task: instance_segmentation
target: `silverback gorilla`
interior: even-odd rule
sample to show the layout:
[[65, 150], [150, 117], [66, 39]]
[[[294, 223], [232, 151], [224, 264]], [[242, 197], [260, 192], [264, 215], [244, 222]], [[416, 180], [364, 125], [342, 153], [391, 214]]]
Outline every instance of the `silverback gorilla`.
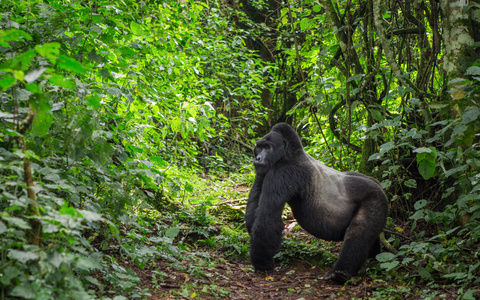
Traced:
[[281, 217], [285, 203], [289, 204], [298, 223], [311, 234], [322, 239], [332, 241], [345, 241], [336, 263], [325, 279], [342, 284], [357, 274], [366, 259], [380, 253], [380, 241], [379, 236], [385, 225], [388, 212], [388, 205], [386, 196], [377, 180], [356, 172], [340, 172], [324, 165], [304, 152], [301, 140], [293, 128], [286, 124], [281, 123], [274, 126], [271, 131], [256, 143], [254, 164], [256, 171], [255, 181], [250, 192], [245, 217], [246, 226], [251, 240], [250, 257], [255, 270], [271, 270], [274, 266], [274, 256], [280, 249], [284, 226]]

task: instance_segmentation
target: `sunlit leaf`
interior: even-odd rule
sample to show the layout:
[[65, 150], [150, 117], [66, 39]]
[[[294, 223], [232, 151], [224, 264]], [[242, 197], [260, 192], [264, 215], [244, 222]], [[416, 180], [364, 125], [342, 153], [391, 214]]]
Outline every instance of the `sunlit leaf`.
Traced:
[[28, 83], [32, 82], [36, 80], [44, 73], [47, 68], [42, 68], [35, 70], [31, 71], [24, 76], [24, 80]]
[[97, 95], [88, 95], [87, 98], [87, 105], [88, 105], [95, 108], [99, 108], [101, 105], [101, 98]]
[[31, 92], [31, 93], [40, 94], [42, 93], [42, 91], [39, 87], [38, 85], [33, 82], [26, 84], [25, 86], [27, 90]]
[[56, 62], [60, 52], [60, 44], [56, 42], [52, 42], [54, 43], [46, 43], [42, 45], [39, 45], [35, 46], [35, 51], [40, 55], [46, 58], [53, 64]]
[[134, 33], [136, 35], [143, 35], [143, 29], [142, 25], [139, 24], [133, 21], [130, 23], [130, 27], [132, 31], [132, 33]]
[[87, 221], [92, 222], [99, 221], [103, 219], [101, 214], [92, 211], [86, 210], [78, 210], [78, 214], [79, 212]]
[[0, 46], [6, 47], [10, 47], [10, 44], [6, 42], [15, 41], [20, 41], [23, 39], [31, 41], [32, 39], [31, 35], [28, 33], [22, 30], [16, 29], [11, 29], [7, 30], [0, 30]]
[[60, 56], [57, 62], [57, 66], [67, 71], [68, 71], [80, 74], [84, 74], [86, 73], [83, 67], [79, 62], [72, 58], [68, 57], [64, 55], [60, 55]]
[[49, 99], [44, 96], [37, 95], [31, 102], [31, 104], [36, 113], [33, 121], [32, 128], [32, 134], [39, 136], [43, 136], [43, 135], [47, 134], [53, 121], [53, 116], [50, 110], [51, 108]]
[[12, 69], [14, 70], [18, 70], [25, 71], [30, 67], [30, 64], [34, 58], [35, 58], [36, 54], [34, 50], [29, 50], [21, 54], [16, 56], [12, 59], [3, 64], [2, 66], [7, 66]]
[[52, 74], [49, 78], [49, 82], [53, 85], [58, 86], [69, 89], [74, 87], [75, 86], [71, 79], [65, 77], [65, 76], [58, 74]]
[[4, 90], [5, 90], [13, 86], [16, 82], [16, 78], [13, 76], [9, 74], [3, 74], [0, 78], [0, 87]]

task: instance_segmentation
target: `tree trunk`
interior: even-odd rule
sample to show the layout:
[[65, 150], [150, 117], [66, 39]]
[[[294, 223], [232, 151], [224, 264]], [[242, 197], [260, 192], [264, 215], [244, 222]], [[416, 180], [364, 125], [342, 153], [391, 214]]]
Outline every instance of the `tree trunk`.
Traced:
[[[474, 41], [471, 30], [468, 29], [469, 19], [468, 11], [466, 7], [468, 4], [468, 0], [440, 0], [440, 7], [443, 13], [442, 30], [444, 44], [443, 68], [447, 75], [446, 78], [449, 81], [455, 78], [462, 77], [466, 69], [475, 61], [475, 57], [468, 54], [467, 47], [472, 45]], [[447, 89], [454, 89], [454, 92], [450, 94], [453, 100], [458, 100], [462, 98], [465, 92], [448, 84]]]

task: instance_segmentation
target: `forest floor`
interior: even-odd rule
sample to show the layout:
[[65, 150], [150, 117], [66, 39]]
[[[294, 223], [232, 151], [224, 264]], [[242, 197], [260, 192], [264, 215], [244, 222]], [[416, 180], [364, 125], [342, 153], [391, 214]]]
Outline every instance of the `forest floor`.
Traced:
[[[210, 295], [200, 295], [201, 299], [214, 299], [220, 297], [224, 297], [228, 299], [320, 299], [324, 298], [337, 299], [362, 299], [372, 297], [372, 291], [385, 283], [375, 282], [367, 277], [361, 279], [346, 287], [333, 284], [323, 279], [327, 272], [318, 268], [306, 266], [299, 263], [282, 270], [276, 270], [267, 274], [253, 272], [249, 266], [250, 261], [228, 261], [207, 270], [209, 274], [214, 274], [214, 280], [210, 277], [195, 278], [197, 289], [208, 291]], [[153, 291], [151, 299], [182, 299], [177, 295], [169, 295], [169, 290], [174, 289], [178, 290], [191, 278], [185, 273], [173, 272], [167, 264], [160, 268], [171, 275], [160, 284], [161, 289], [152, 289], [151, 271], [137, 269], [137, 273], [142, 281], [142, 287], [149, 288]], [[183, 299], [197, 298], [194, 292]]]
[[[146, 269], [142, 270], [135, 266], [131, 266], [141, 280], [141, 287], [150, 291], [151, 299], [246, 299], [368, 299], [458, 299], [457, 287], [442, 288], [436, 291], [425, 285], [415, 286], [402, 286], [398, 281], [395, 285], [379, 279], [375, 280], [365, 274], [356, 277], [344, 286], [335, 284], [323, 279], [329, 270], [314, 266], [298, 261], [285, 268], [277, 267], [273, 272], [254, 272], [249, 261], [245, 260], [225, 260], [219, 252], [218, 257], [212, 256], [211, 258], [220, 262], [213, 266], [201, 267], [202, 271], [194, 276], [186, 272], [182, 272], [165, 261], [156, 263], [155, 271], [169, 275], [156, 285], [152, 279], [152, 270]], [[194, 262], [183, 261], [184, 267]], [[199, 265], [190, 267], [198, 268]]]
[[[147, 298], [152, 299], [265, 299], [422, 299], [459, 299], [458, 287], [451, 285], [445, 286], [422, 283], [404, 282], [411, 276], [407, 274], [386, 277], [379, 267], [375, 267], [377, 262], [368, 262], [365, 267], [372, 267], [366, 273], [363, 269], [360, 275], [352, 279], [345, 285], [338, 285], [324, 279], [332, 266], [332, 260], [325, 265], [321, 263], [312, 264], [306, 260], [293, 258], [285, 266], [277, 262], [275, 270], [271, 272], [255, 272], [250, 262], [244, 258], [232, 256], [218, 247], [209, 247], [195, 242], [183, 250], [180, 260], [156, 259], [142, 269], [132, 260], [124, 261], [124, 266], [136, 273], [140, 280], [139, 290], [146, 291]], [[295, 227], [295, 235], [301, 239], [303, 243], [309, 244], [314, 238], [298, 227], [293, 217], [285, 219], [286, 229], [286, 234]], [[325, 250], [337, 256], [342, 243], [329, 243]], [[241, 195], [244, 203], [248, 188], [243, 185], [236, 187], [236, 192]], [[237, 211], [243, 211], [245, 202], [240, 209], [237, 202]]]

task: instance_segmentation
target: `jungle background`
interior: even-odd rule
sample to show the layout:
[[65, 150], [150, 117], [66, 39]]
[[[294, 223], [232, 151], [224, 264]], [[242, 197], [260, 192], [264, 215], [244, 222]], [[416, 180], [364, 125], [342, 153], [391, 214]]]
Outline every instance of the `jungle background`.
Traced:
[[[0, 1], [0, 299], [216, 299], [269, 299], [366, 298], [389, 299], [474, 299], [479, 296], [480, 274], [480, 135], [480, 2], [476, 0], [301, 0], [166, 0], [162, 1], [98, 0]], [[271, 273], [255, 274], [248, 260], [248, 235], [242, 221], [247, 197], [255, 175], [252, 165], [254, 143], [278, 122], [291, 123], [300, 135], [307, 153], [337, 170], [356, 170], [377, 178], [387, 193], [391, 210], [384, 238], [398, 253], [386, 251], [367, 264], [364, 273], [340, 287], [323, 280], [342, 244], [313, 239], [302, 231], [287, 209], [284, 214], [286, 227], [283, 248], [276, 258], [278, 267]]]

